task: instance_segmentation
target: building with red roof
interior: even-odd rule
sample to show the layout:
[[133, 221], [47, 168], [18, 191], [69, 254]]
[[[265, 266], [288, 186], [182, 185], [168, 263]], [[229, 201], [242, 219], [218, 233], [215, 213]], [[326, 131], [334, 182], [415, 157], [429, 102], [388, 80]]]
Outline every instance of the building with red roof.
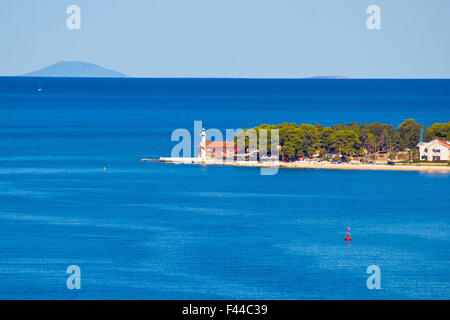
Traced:
[[227, 158], [235, 160], [233, 159], [238, 150], [235, 146], [235, 142], [213, 141], [206, 141], [206, 131], [207, 130], [203, 129], [201, 135], [201, 141], [198, 147], [198, 157], [204, 161], [208, 159], [218, 158], [223, 159]]
[[439, 139], [436, 139], [429, 142], [421, 142], [418, 144], [420, 155], [420, 160], [425, 161], [435, 161], [446, 160], [446, 161], [450, 160], [450, 142], [443, 141]]
[[234, 142], [212, 141], [207, 141], [206, 144], [206, 156], [209, 158], [216, 158], [233, 157], [236, 151]]

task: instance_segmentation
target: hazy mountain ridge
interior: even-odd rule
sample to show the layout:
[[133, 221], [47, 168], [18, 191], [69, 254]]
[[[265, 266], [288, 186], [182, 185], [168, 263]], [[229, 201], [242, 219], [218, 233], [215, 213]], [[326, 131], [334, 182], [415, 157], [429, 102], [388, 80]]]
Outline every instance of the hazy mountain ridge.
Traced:
[[315, 76], [313, 77], [309, 77], [309, 79], [350, 79], [349, 77], [343, 76]]
[[122, 73], [113, 70], [107, 69], [97, 65], [90, 63], [78, 61], [62, 61], [57, 63], [32, 72], [25, 74], [21, 76], [36, 77], [126, 77], [126, 75]]

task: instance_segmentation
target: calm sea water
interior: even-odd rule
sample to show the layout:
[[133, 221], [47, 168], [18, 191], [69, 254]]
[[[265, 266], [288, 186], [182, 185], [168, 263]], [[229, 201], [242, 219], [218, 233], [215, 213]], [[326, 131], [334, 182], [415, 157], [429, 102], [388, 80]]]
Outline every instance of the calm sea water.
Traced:
[[[427, 125], [450, 120], [450, 80], [295, 80], [83, 79], [0, 78], [0, 298], [41, 299], [118, 298], [173, 299], [450, 299], [450, 175], [437, 173], [312, 170], [281, 170], [275, 176], [261, 176], [257, 168], [181, 165], [139, 162], [140, 158], [167, 156], [175, 143], [170, 141], [171, 132], [178, 127], [193, 130], [193, 120], [201, 120], [205, 128], [244, 128], [266, 123], [295, 122], [331, 124], [353, 121], [390, 123], [396, 126], [408, 117]], [[67, 290], [65, 269], [72, 264], [80, 266], [82, 274], [82, 290]], [[381, 290], [368, 290], [366, 268], [377, 264], [381, 269]], [[353, 242], [349, 245], [343, 240], [347, 226], [351, 226]]]

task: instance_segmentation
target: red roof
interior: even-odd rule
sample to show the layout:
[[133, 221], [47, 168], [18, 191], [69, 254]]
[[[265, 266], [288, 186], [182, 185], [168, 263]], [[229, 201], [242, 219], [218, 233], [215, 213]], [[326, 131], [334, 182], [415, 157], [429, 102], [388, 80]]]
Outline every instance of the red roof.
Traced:
[[234, 148], [235, 145], [234, 142], [230, 142], [216, 141], [208, 141], [207, 143], [206, 141], [206, 146], [209, 147], [215, 147], [220, 148], [218, 147], [225, 148]]
[[439, 139], [436, 139], [437, 141], [445, 146], [450, 148], [450, 144]]

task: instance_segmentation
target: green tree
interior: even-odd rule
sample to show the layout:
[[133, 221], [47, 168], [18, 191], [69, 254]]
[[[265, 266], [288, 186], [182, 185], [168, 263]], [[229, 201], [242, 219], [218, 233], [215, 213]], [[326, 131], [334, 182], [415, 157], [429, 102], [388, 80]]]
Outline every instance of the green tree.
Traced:
[[361, 150], [361, 142], [357, 135], [354, 131], [347, 129], [339, 130], [335, 131], [329, 136], [328, 141], [327, 149], [331, 152], [336, 153], [343, 155], [351, 155], [360, 154]]
[[423, 126], [422, 124], [416, 123], [414, 119], [406, 119], [403, 123], [399, 125], [398, 130], [400, 141], [400, 146], [402, 149], [409, 148], [415, 148], [420, 140], [420, 132]]
[[281, 151], [282, 151], [283, 158], [284, 158], [291, 161], [303, 156], [304, 156], [303, 149], [303, 141], [300, 136], [299, 132], [292, 131], [294, 132], [289, 132], [285, 137]]
[[313, 156], [317, 151], [319, 147], [319, 133], [318, 129], [314, 126], [309, 124], [302, 124], [301, 123], [300, 128], [302, 143], [302, 152], [305, 156], [309, 158]]
[[360, 137], [361, 129], [361, 125], [359, 123], [353, 122], [351, 122], [347, 124], [348, 129], [349, 129], [355, 132], [358, 136], [359, 137]]
[[334, 135], [334, 131], [332, 128], [326, 127], [320, 132], [319, 137], [319, 147], [327, 152], [331, 151], [329, 149], [330, 144], [331, 136]]
[[417, 149], [418, 148], [411, 148], [409, 152], [409, 160], [412, 161], [418, 161], [419, 159], [419, 153]]
[[378, 123], [374, 123], [372, 124], [363, 124], [360, 133], [359, 137], [363, 144], [363, 148], [370, 152], [387, 152], [392, 150], [394, 141], [395, 128], [391, 125]]
[[[325, 127], [318, 123], [314, 125], [308, 124], [283, 123], [275, 125], [265, 124], [255, 127], [253, 131], [243, 130], [237, 135], [246, 134], [256, 135], [258, 142], [257, 148], [261, 150], [259, 143], [262, 130], [267, 130], [268, 150], [270, 152], [272, 142], [271, 138], [273, 129], [279, 130], [279, 142], [283, 159], [294, 160], [300, 157], [311, 157], [316, 154], [322, 156], [326, 153], [336, 153], [347, 156], [362, 155], [364, 148], [370, 155], [380, 152], [396, 153], [407, 149], [415, 149], [420, 137], [420, 131], [423, 126], [412, 119], [409, 119], [400, 124], [397, 131], [392, 125], [379, 123], [368, 123], [362, 124], [351, 122], [347, 124], [338, 124], [331, 127]], [[430, 140], [436, 138], [444, 140], [450, 140], [450, 122], [441, 124], [436, 123], [427, 130], [426, 139]], [[247, 149], [249, 137], [245, 138]], [[410, 159], [414, 158], [415, 154], [411, 154]]]
[[425, 134], [424, 140], [427, 141], [431, 141], [435, 139], [439, 139], [445, 141], [450, 141], [450, 122], [445, 122], [447, 123], [436, 123], [432, 125], [432, 126], [428, 128]]

